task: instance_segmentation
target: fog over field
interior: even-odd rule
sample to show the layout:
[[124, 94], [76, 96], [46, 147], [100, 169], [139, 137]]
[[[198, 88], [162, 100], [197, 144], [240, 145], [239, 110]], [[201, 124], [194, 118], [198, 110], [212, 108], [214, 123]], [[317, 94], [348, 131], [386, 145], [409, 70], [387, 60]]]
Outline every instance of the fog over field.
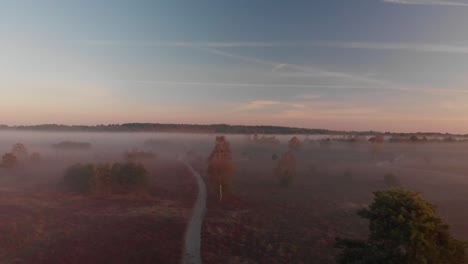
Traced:
[[[257, 240], [270, 241], [269, 234], [278, 233], [274, 238], [273, 249], [278, 245], [296, 247], [295, 256], [299, 259], [311, 258], [320, 263], [335, 263], [334, 237], [341, 236], [363, 238], [367, 233], [367, 223], [357, 216], [357, 211], [370, 205], [373, 199], [373, 192], [391, 188], [384, 178], [389, 174], [396, 175], [398, 185], [409, 190], [420, 192], [424, 198], [438, 206], [437, 213], [451, 226], [455, 237], [468, 240], [468, 213], [466, 209], [468, 182], [468, 144], [463, 142], [441, 142], [397, 143], [386, 140], [377, 147], [367, 140], [371, 137], [362, 137], [357, 141], [346, 141], [343, 136], [297, 136], [301, 145], [294, 153], [297, 169], [291, 186], [286, 189], [279, 187], [275, 173], [279, 158], [290, 149], [291, 135], [282, 135], [262, 137], [245, 135], [226, 135], [232, 149], [232, 162], [235, 169], [230, 187], [223, 202], [216, 202], [216, 192], [209, 188], [208, 215], [203, 225], [202, 240], [202, 253], [207, 263], [215, 263], [221, 261], [210, 253], [216, 251], [212, 247], [218, 247], [227, 239], [232, 240], [231, 250], [244, 244], [225, 233], [230, 230], [258, 236]], [[174, 226], [158, 230], [180, 230], [172, 246], [181, 250], [182, 235], [189, 217], [196, 189], [193, 176], [185, 169], [184, 160], [190, 162], [208, 182], [206, 166], [217, 135], [213, 134], [155, 133], [25, 132], [1, 131], [0, 136], [0, 153], [8, 153], [14, 144], [19, 142], [25, 145], [29, 153], [38, 152], [41, 158], [39, 162], [20, 162], [15, 168], [0, 168], [0, 189], [5, 196], [1, 219], [7, 227], [14, 218], [23, 223], [23, 228], [38, 228], [33, 220], [25, 217], [29, 214], [54, 214], [56, 219], [74, 216], [75, 226], [83, 225], [82, 231], [75, 231], [73, 238], [86, 230], [92, 230], [100, 221], [82, 219], [83, 209], [97, 218], [101, 213], [109, 216], [109, 210], [123, 201], [131, 202], [128, 208], [114, 211], [139, 210], [154, 219], [172, 219], [170, 223], [181, 223]], [[155, 158], [140, 160], [152, 178], [151, 189], [147, 198], [127, 198], [120, 196], [102, 199], [100, 195], [77, 194], [64, 189], [64, 176], [67, 168], [75, 164], [101, 164], [127, 161], [131, 152], [153, 153]], [[27, 252], [41, 245], [40, 240], [24, 237], [20, 245], [13, 246], [4, 241], [10, 250], [0, 252], [0, 259], [8, 260], [17, 257], [42, 263], [55, 260], [50, 254], [47, 258], [28, 258]], [[45, 234], [52, 234], [53, 226], [62, 226], [58, 230], [65, 228], [67, 222], [58, 222], [54, 224], [47, 222]], [[247, 259], [254, 259], [267, 249], [257, 245], [254, 255], [241, 255]], [[303, 256], [301, 246], [313, 245], [318, 250]], [[67, 236], [50, 235], [49, 241], [57, 241]], [[234, 226], [223, 219], [233, 219], [241, 226]], [[99, 208], [88, 212], [86, 207], [102, 204]], [[213, 226], [217, 226], [224, 233], [212, 233]], [[125, 214], [113, 214], [112, 219], [118, 219]], [[152, 259], [164, 259], [164, 255], [159, 254]], [[154, 212], [156, 204], [159, 216], [148, 212]], [[170, 257], [177, 260], [180, 252]], [[83, 248], [90, 244], [83, 239]], [[18, 234], [9, 234], [14, 237], [23, 237]], [[133, 239], [127, 235], [121, 240]], [[71, 208], [76, 208], [74, 212], [66, 212]], [[89, 257], [87, 252], [79, 258]], [[12, 209], [5, 211], [9, 205]]]
[[[464, 143], [393, 143], [385, 142], [378, 153], [373, 154], [371, 144], [365, 140], [355, 143], [333, 141], [329, 146], [321, 146], [318, 140], [327, 136], [315, 136], [309, 143], [304, 142], [302, 148], [296, 153], [299, 175], [295, 188], [304, 188], [310, 186], [315, 194], [320, 194], [325, 199], [342, 202], [344, 207], [354, 205], [358, 206], [368, 204], [371, 200], [373, 191], [386, 188], [382, 177], [387, 173], [392, 173], [398, 176], [404, 186], [422, 193], [429, 200], [439, 206], [439, 211], [452, 225], [457, 235], [468, 240], [468, 211], [464, 210], [468, 200], [466, 193], [468, 186], [468, 145]], [[207, 134], [134, 133], [23, 132], [1, 131], [0, 136], [0, 151], [4, 153], [9, 152], [13, 144], [21, 142], [32, 152], [39, 152], [43, 161], [37, 166], [30, 165], [12, 171], [0, 169], [2, 187], [44, 186], [57, 184], [61, 180], [66, 167], [76, 163], [99, 163], [124, 161], [124, 152], [136, 149], [155, 152], [160, 160], [178, 160], [191, 150], [205, 160], [213, 148], [215, 135]], [[281, 143], [277, 145], [272, 144], [256, 145], [248, 141], [249, 137], [245, 135], [227, 135], [231, 144], [235, 166], [239, 168], [233, 182], [242, 186], [243, 175], [237, 175], [242, 173], [244, 164], [249, 164], [249, 169], [267, 174], [258, 176], [267, 184], [274, 184], [273, 170], [277, 163], [271, 159], [273, 154], [280, 155], [287, 151], [287, 142], [292, 136], [277, 136]], [[91, 144], [91, 149], [56, 149], [52, 145], [64, 141], [86, 142]], [[347, 172], [350, 174], [351, 180], [342, 175]], [[15, 177], [10, 177], [9, 174], [19, 174]], [[299, 136], [302, 141], [306, 136]]]

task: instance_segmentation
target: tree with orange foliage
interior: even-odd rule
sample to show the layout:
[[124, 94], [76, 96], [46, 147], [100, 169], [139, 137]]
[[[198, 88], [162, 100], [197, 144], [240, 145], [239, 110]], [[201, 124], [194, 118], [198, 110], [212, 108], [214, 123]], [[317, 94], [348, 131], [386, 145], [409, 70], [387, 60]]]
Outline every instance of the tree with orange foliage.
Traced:
[[290, 150], [298, 150], [300, 148], [301, 144], [300, 140], [295, 136], [288, 141]]
[[275, 173], [279, 180], [280, 185], [284, 187], [288, 187], [292, 184], [294, 176], [296, 175], [296, 161], [294, 156], [292, 152], [288, 151], [288, 152], [284, 153], [280, 159], [279, 158], [277, 169], [276, 167]]
[[232, 159], [231, 148], [230, 144], [224, 136], [217, 136], [216, 139], [215, 147], [212, 152], [208, 159], [208, 168], [207, 170], [209, 182], [219, 189], [219, 201], [222, 201], [223, 195], [223, 190], [227, 190], [232, 176], [234, 172], [234, 167], [232, 163]]

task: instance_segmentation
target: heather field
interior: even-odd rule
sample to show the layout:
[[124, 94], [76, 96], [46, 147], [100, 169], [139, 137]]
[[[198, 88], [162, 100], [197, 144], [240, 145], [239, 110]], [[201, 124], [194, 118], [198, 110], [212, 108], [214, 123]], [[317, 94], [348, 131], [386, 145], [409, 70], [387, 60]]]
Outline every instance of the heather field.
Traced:
[[[29, 153], [36, 152], [40, 154], [40, 160], [19, 161], [16, 167], [0, 169], [0, 263], [180, 263], [183, 258], [185, 233], [192, 214], [192, 207], [198, 193], [196, 179], [181, 160], [187, 161], [204, 177], [208, 190], [207, 208], [201, 231], [201, 256], [204, 263], [335, 263], [338, 252], [334, 247], [336, 237], [365, 238], [368, 234], [368, 222], [355, 213], [370, 204], [375, 191], [389, 189], [388, 174], [393, 175], [404, 188], [420, 192], [424, 198], [438, 206], [437, 212], [452, 228], [453, 233], [458, 239], [468, 240], [468, 214], [466, 210], [468, 181], [468, 147], [464, 142], [438, 143], [382, 143], [377, 149], [367, 139], [355, 142], [332, 139], [323, 145], [324, 136], [308, 137], [298, 136], [299, 144], [295, 149], [288, 141], [293, 136], [281, 135], [261, 139], [238, 135], [226, 135], [230, 145], [233, 170], [221, 201], [210, 177], [209, 160], [214, 157], [215, 135], [207, 134], [91, 133], [1, 133], [0, 146], [5, 153], [17, 142], [23, 142]], [[147, 172], [148, 184], [143, 191], [102, 193], [93, 189], [88, 194], [67, 190], [64, 174], [71, 165], [76, 164], [124, 162], [140, 162]], [[294, 175], [286, 187], [279, 181], [277, 170], [283, 156], [288, 150], [295, 159]], [[58, 142], [82, 142], [71, 146], [89, 144], [89, 148], [58, 149], [53, 146]]]

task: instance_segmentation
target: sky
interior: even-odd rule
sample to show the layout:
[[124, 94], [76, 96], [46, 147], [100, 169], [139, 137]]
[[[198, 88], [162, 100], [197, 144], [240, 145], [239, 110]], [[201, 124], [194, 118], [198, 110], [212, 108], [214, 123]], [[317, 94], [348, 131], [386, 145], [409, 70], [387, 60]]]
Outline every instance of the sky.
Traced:
[[48, 0], [0, 0], [0, 123], [11, 125], [24, 125], [49, 123], [93, 125], [132, 122], [268, 125], [275, 125], [346, 130], [365, 130], [413, 132], [423, 131], [468, 133], [468, 0], [321, 0], [307, 1], [239, 0], [233, 1], [211, 0], [190, 1]]

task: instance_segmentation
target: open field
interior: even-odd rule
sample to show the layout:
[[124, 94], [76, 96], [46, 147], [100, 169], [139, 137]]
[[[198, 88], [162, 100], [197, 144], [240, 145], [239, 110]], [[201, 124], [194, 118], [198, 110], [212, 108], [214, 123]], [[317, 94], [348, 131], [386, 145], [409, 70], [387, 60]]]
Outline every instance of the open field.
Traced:
[[[187, 156], [197, 171], [206, 176], [206, 160], [214, 145], [214, 135], [127, 133], [7, 133], [0, 136], [0, 147], [5, 153], [15, 142], [23, 142], [31, 152], [40, 152], [43, 161], [36, 164], [24, 164], [14, 169], [0, 169], [0, 263], [179, 263], [182, 257], [185, 231], [197, 193], [197, 183], [190, 171], [177, 159]], [[468, 201], [468, 145], [464, 143], [384, 143], [374, 155], [371, 144], [365, 141], [354, 143], [333, 141], [330, 145], [321, 145], [317, 141], [303, 142], [301, 148], [294, 152], [297, 164], [297, 173], [290, 188], [280, 187], [274, 172], [278, 162], [273, 156], [280, 156], [288, 150], [287, 141], [291, 136], [278, 136], [280, 144], [254, 143], [243, 136], [231, 135], [226, 138], [231, 142], [235, 173], [232, 178], [231, 190], [226, 193], [221, 203], [217, 201], [216, 192], [209, 188], [207, 211], [202, 230], [202, 258], [205, 263], [334, 263], [337, 252], [333, 246], [336, 237], [363, 238], [367, 235], [368, 223], [357, 216], [355, 211], [368, 205], [373, 199], [373, 192], [388, 188], [384, 181], [384, 175], [390, 173], [396, 175], [405, 187], [422, 193], [427, 200], [439, 206], [438, 212], [451, 226], [456, 238], [468, 240], [468, 213], [465, 208]], [[133, 194], [104, 196], [93, 194], [82, 195], [64, 191], [62, 179], [64, 170], [71, 164], [92, 162], [96, 163], [122, 161], [125, 153], [135, 149], [152, 152], [156, 158], [143, 162], [152, 179], [151, 188], [146, 194]], [[53, 144], [68, 140], [90, 143], [91, 149], [65, 150], [52, 148]]]
[[[90, 162], [97, 159], [104, 161], [120, 160], [124, 150], [135, 144], [127, 141], [125, 146], [104, 141], [104, 147], [96, 148], [96, 143], [91, 151], [65, 151], [58, 153], [48, 148], [48, 141], [42, 138], [28, 144], [42, 154], [42, 161], [38, 164], [20, 164], [16, 169], [0, 169], [0, 263], [7, 263], [179, 263], [183, 253], [183, 243], [186, 225], [191, 214], [191, 208], [197, 194], [196, 183], [189, 170], [181, 163], [173, 159], [159, 158], [144, 164], [153, 182], [146, 194], [133, 194], [105, 196], [90, 194], [77, 194], [64, 191], [62, 187], [62, 178], [65, 167], [76, 162]], [[111, 146], [115, 154], [105, 155]], [[4, 141], [5, 146], [11, 145], [13, 141]], [[136, 147], [140, 147], [144, 141], [140, 140]], [[32, 140], [25, 137], [23, 141]]]
[[426, 199], [437, 205], [439, 214], [452, 226], [455, 236], [468, 241], [468, 212], [466, 211], [468, 183], [468, 166], [465, 161], [468, 157], [468, 144], [397, 144], [387, 143], [383, 145], [381, 151], [374, 156], [369, 143], [334, 143], [330, 146], [325, 148], [314, 145], [305, 145], [296, 154], [298, 169], [293, 186], [287, 189], [279, 187], [273, 171], [277, 163], [271, 159], [273, 153], [280, 153], [286, 151], [286, 146], [257, 147], [247, 145], [237, 151], [234, 162], [237, 169], [233, 181], [233, 192], [220, 204], [214, 196], [210, 201], [204, 227], [203, 255], [206, 263], [335, 263], [334, 257], [337, 253], [333, 246], [336, 237], [366, 238], [367, 233], [367, 223], [356, 215], [357, 210], [369, 204], [373, 200], [372, 192], [388, 188], [383, 179], [385, 174], [390, 173], [397, 175], [405, 187], [422, 193]]

